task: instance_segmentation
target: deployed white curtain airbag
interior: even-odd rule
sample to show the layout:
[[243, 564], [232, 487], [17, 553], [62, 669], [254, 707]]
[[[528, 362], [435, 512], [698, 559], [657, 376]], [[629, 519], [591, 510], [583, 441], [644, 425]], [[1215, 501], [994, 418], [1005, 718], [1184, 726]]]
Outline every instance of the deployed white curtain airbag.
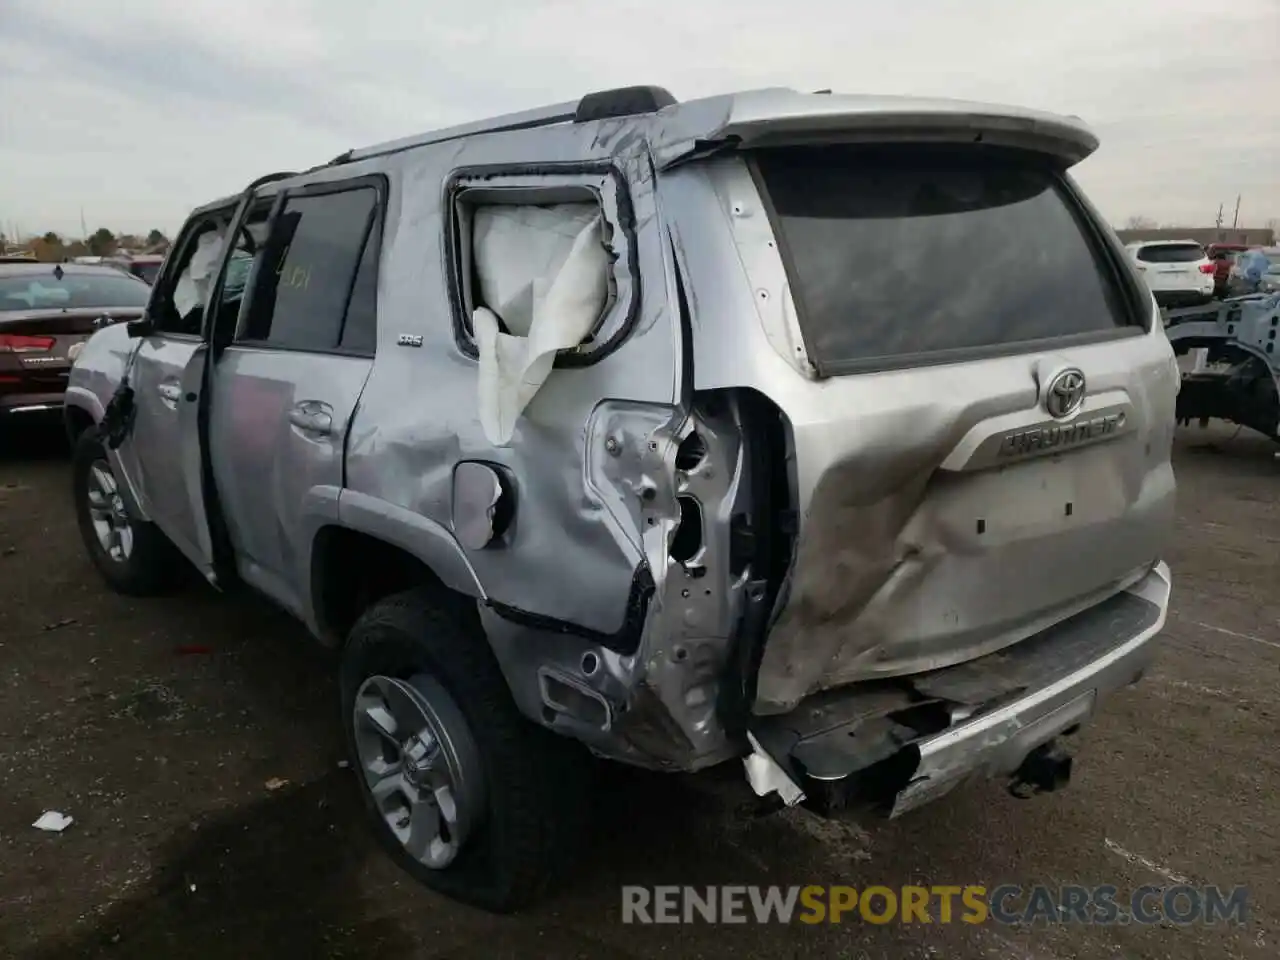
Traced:
[[[475, 301], [487, 304], [473, 310], [473, 324], [479, 355], [479, 413], [482, 426], [491, 444], [506, 445], [514, 431], [515, 423], [550, 374], [557, 351], [577, 346], [590, 332], [607, 301], [610, 260], [603, 242], [600, 209], [593, 203], [570, 203], [547, 206], [477, 206], [472, 223], [472, 250], [479, 287]], [[510, 333], [502, 333], [499, 318]]]
[[197, 246], [175, 286], [173, 300], [180, 316], [184, 317], [195, 307], [205, 305], [225, 238], [223, 228], [202, 233], [197, 240]]

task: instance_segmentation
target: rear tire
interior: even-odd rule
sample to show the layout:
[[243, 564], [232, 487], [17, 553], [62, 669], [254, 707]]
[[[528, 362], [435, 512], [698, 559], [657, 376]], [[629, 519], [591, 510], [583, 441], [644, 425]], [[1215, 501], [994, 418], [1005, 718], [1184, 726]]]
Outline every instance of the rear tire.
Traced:
[[171, 591], [182, 583], [187, 562], [156, 526], [129, 516], [119, 494], [120, 483], [113, 471], [96, 429], [87, 429], [74, 439], [72, 453], [72, 482], [75, 512], [81, 536], [93, 564], [112, 589], [122, 594], [134, 596], [158, 595]]
[[[397, 594], [373, 604], [353, 627], [345, 648], [341, 669], [342, 718], [350, 761], [378, 841], [401, 867], [424, 885], [455, 900], [496, 913], [511, 913], [535, 901], [554, 883], [586, 828], [589, 760], [579, 745], [532, 724], [516, 708], [471, 602], [440, 587], [423, 587]], [[471, 763], [461, 778], [466, 787], [450, 791], [461, 806], [471, 797], [472, 809], [459, 809], [455, 818], [467, 832], [445, 864], [431, 867], [411, 851], [415, 807], [389, 807], [380, 786], [399, 769], [419, 773], [420, 767], [410, 759], [423, 742], [455, 744], [446, 751], [450, 773]], [[394, 715], [387, 756], [371, 756], [369, 718], [385, 703]], [[415, 701], [425, 708], [432, 737], [413, 734], [423, 723], [402, 722], [404, 705]], [[399, 713], [379, 697], [388, 690], [401, 701]], [[450, 729], [441, 737], [435, 721]], [[397, 747], [407, 738], [416, 747]], [[388, 729], [382, 719], [378, 735]]]

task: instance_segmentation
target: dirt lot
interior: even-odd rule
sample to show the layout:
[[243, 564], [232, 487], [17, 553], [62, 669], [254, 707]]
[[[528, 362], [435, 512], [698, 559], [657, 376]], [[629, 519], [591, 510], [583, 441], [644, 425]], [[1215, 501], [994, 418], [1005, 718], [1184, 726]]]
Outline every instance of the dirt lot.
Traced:
[[[499, 919], [451, 904], [412, 885], [377, 853], [358, 817], [355, 785], [341, 758], [330, 663], [288, 619], [252, 600], [223, 598], [200, 586], [164, 601], [132, 601], [107, 593], [82, 554], [68, 502], [68, 469], [61, 444], [30, 433], [0, 435], [0, 956], [219, 957], [665, 957], [1006, 958], [1010, 960], [1275, 957], [1280, 949], [1280, 763], [1276, 751], [1280, 676], [1280, 467], [1268, 443], [1218, 427], [1186, 430], [1179, 441], [1180, 527], [1174, 551], [1175, 599], [1158, 666], [1141, 684], [1112, 700], [1079, 743], [1075, 780], [1066, 792], [1022, 803], [994, 785], [967, 789], [894, 823], [829, 823], [798, 810], [755, 821], [739, 819], [724, 794], [701, 783], [625, 772], [609, 774], [599, 796], [597, 835], [569, 887], [530, 915]], [[871, 925], [855, 921], [837, 926], [625, 926], [620, 923], [620, 884], [986, 883], [1115, 884], [1122, 892], [1176, 880], [1252, 888], [1247, 927]], [[64, 834], [41, 833], [30, 825], [47, 808], [76, 818]]]

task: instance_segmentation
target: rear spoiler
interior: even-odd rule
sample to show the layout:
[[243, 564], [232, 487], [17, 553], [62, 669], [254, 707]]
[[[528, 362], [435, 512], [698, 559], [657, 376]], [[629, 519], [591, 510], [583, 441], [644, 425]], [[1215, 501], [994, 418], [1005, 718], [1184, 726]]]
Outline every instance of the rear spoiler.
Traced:
[[956, 100], [798, 93], [789, 89], [777, 88], [687, 102], [662, 112], [651, 144], [656, 164], [662, 169], [727, 147], [754, 148], [815, 143], [980, 142], [1026, 149], [1055, 158], [1069, 168], [1094, 153], [1100, 142], [1081, 119], [1019, 108]]

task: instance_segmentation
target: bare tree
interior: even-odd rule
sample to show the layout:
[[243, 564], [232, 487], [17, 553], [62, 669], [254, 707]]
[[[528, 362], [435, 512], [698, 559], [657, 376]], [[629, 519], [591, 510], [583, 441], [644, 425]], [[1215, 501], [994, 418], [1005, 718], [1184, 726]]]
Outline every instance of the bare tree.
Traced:
[[1158, 223], [1154, 219], [1141, 215], [1131, 215], [1125, 222], [1125, 229], [1131, 230], [1154, 229], [1158, 227]]

